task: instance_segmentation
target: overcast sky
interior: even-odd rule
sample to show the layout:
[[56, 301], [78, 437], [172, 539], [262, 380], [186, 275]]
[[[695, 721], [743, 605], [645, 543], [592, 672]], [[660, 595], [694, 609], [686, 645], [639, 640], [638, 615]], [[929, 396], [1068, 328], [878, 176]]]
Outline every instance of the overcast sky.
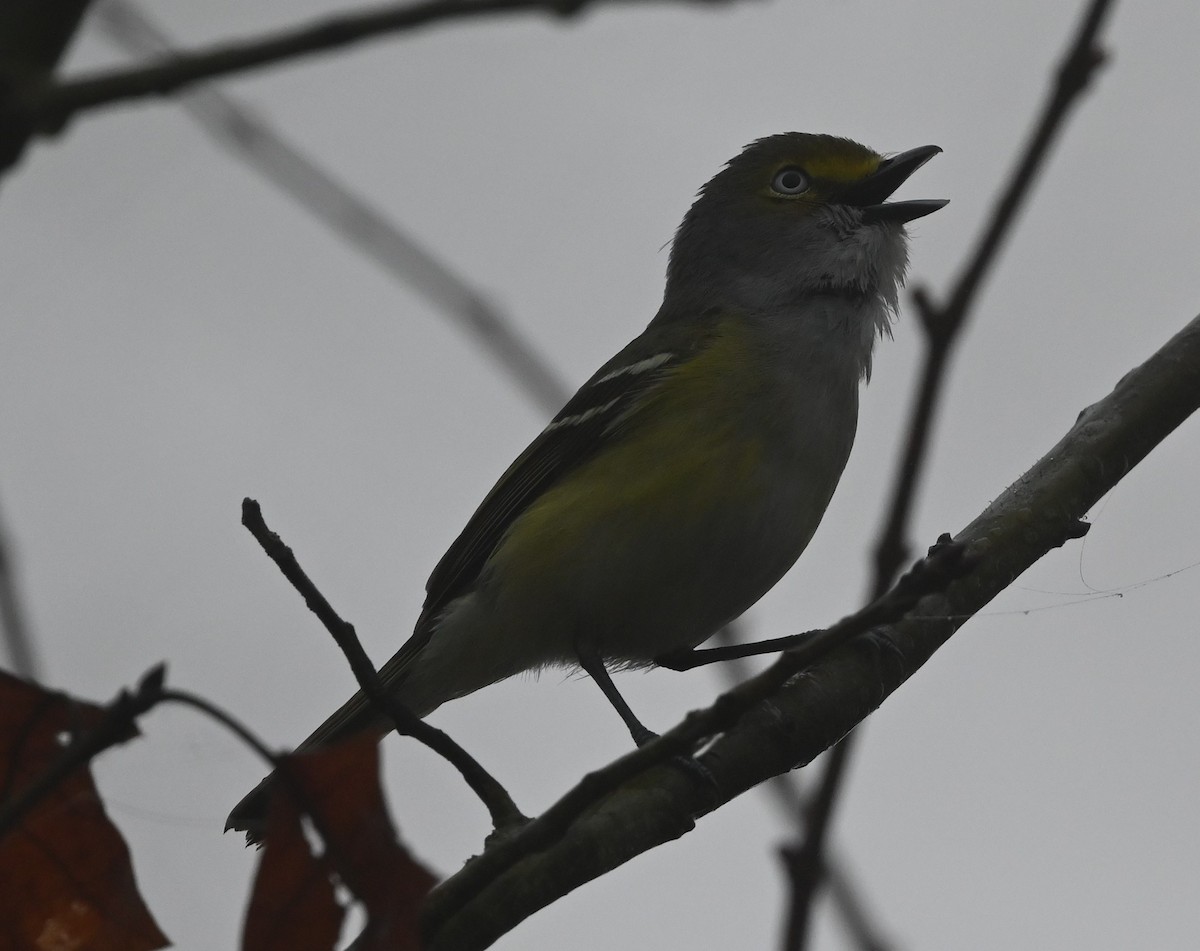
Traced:
[[[161, 659], [173, 683], [218, 701], [279, 747], [298, 741], [354, 689], [342, 656], [238, 523], [241, 497], [251, 494], [379, 662], [401, 645], [416, 618], [428, 572], [499, 473], [547, 419], [496, 363], [431, 307], [218, 148], [170, 103], [149, 102], [81, 117], [59, 139], [34, 145], [0, 192], [0, 517], [12, 540], [46, 682], [84, 696], [105, 699]], [[614, 5], [565, 23], [534, 17], [451, 25], [277, 68], [223, 84], [500, 304], [573, 387], [644, 326], [658, 305], [669, 239], [699, 186], [753, 137], [788, 130], [840, 133], [887, 152], [935, 142], [946, 150], [905, 185], [904, 197], [952, 199], [947, 209], [912, 225], [912, 282], [945, 289], [1010, 165], [1078, 13], [1079, 4], [792, 0], [714, 7]], [[867, 722], [834, 837], [885, 931], [909, 949], [1193, 949], [1200, 929], [1200, 732], [1197, 728], [1200, 428], [1190, 420], [1095, 508], [1090, 536], [1053, 552], [972, 622]], [[1200, 4], [1174, 1], [1120, 6], [1104, 38], [1114, 58], [1072, 122], [958, 350], [914, 527], [918, 546], [960, 528], [1061, 437], [1082, 410], [1197, 313]], [[221, 829], [227, 810], [262, 774], [256, 759], [217, 727], [189, 712], [164, 708], [145, 720], [145, 741], [107, 754], [95, 767], [115, 819], [129, 839], [142, 889], [166, 934], [187, 951], [234, 946], [255, 857]], [[783, 890], [774, 851], [789, 833], [769, 796], [753, 792], [701, 822], [695, 832], [571, 894], [497, 943], [505, 949], [771, 948], [777, 944]], [[907, 306], [865, 392], [856, 450], [820, 532], [799, 565], [748, 617], [753, 631], [769, 637], [829, 623], [858, 605], [921, 349]], [[479, 756], [530, 813], [542, 810], [584, 773], [628, 749], [628, 737], [592, 684], [555, 672], [508, 682], [442, 708], [433, 719]], [[451, 770], [409, 741], [385, 743], [392, 807], [405, 839], [434, 869], [447, 874], [481, 846], [488, 819]], [[186, 45], [269, 30], [329, 10], [316, 0], [157, 0], [152, 12]], [[618, 684], [651, 727], [667, 727], [723, 686], [720, 670], [623, 674]], [[66, 65], [75, 70], [124, 61], [101, 34], [84, 29]], [[843, 948], [841, 930], [823, 915], [818, 948]]]

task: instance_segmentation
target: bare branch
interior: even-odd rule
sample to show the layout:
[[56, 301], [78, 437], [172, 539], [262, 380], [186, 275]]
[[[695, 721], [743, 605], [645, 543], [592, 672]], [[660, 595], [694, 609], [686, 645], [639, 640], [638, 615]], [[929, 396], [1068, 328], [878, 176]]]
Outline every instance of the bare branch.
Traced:
[[[232, 41], [196, 51], [181, 53], [152, 65], [134, 69], [107, 71], [48, 86], [27, 87], [15, 90], [3, 111], [18, 117], [38, 132], [57, 132], [79, 111], [149, 96], [166, 96], [196, 82], [272, 65], [307, 54], [332, 51], [346, 45], [371, 38], [457, 20], [480, 19], [519, 12], [534, 12], [566, 17], [578, 14], [595, 0], [422, 0], [416, 3], [386, 4], [332, 17], [314, 23], [247, 40]], [[688, 0], [712, 5], [729, 0]]]
[[1070, 112], [1105, 58], [1096, 39], [1114, 0], [1091, 0], [1071, 45], [1055, 75], [1055, 79], [1032, 134], [990, 217], [978, 242], [942, 307], [934, 304], [927, 289], [919, 287], [912, 294], [928, 338], [927, 355], [898, 474], [888, 509], [888, 516], [876, 550], [874, 592], [883, 591], [907, 556], [905, 542], [912, 505], [926, 453], [932, 420], [938, 404], [950, 352], [960, 334], [982, 283], [995, 265], [1000, 248], [1015, 224], [1016, 216], [1029, 197]]
[[2, 521], [0, 521], [0, 629], [13, 669], [18, 675], [31, 680], [38, 679], [38, 661], [34, 642], [25, 620], [25, 613], [22, 607], [12, 554], [12, 546]]
[[258, 502], [248, 498], [243, 501], [243, 523], [332, 636], [347, 658], [360, 687], [375, 707], [391, 719], [397, 732], [411, 736], [442, 756], [457, 769], [488, 810], [496, 829], [508, 828], [526, 821], [502, 786], [472, 757], [448, 735], [417, 717], [386, 691], [375, 668], [363, 649], [351, 624], [342, 620], [299, 565], [290, 548], [265, 524]]
[[34, 130], [32, 124], [4, 106], [20, 89], [30, 89], [46, 84], [74, 35], [91, 0], [61, 0], [49, 4], [42, 0], [5, 0], [0, 5], [0, 171], [8, 169], [18, 161]]
[[205, 698], [188, 691], [173, 689], [163, 689], [160, 695], [160, 701], [175, 703], [195, 709], [206, 715], [236, 736], [271, 767], [278, 768], [282, 758], [268, 748], [261, 738], [231, 714]]
[[[842, 922], [853, 945], [859, 951], [894, 951], [893, 942], [887, 938], [871, 912], [859, 886], [850, 872], [845, 857], [836, 854], [827, 846], [822, 873], [829, 888], [831, 901]], [[803, 833], [806, 805], [797, 772], [786, 772], [772, 777], [762, 788], [771, 794], [785, 820], [796, 828], [797, 837]], [[719, 665], [724, 678], [731, 688], [751, 675], [750, 667], [743, 658], [734, 657]], [[722, 628], [715, 637], [720, 646], [730, 647], [742, 642], [741, 623], [735, 621]]]
[[840, 912], [848, 934], [858, 951], [896, 951], [897, 946], [893, 940], [884, 936], [879, 930], [862, 897], [863, 889], [849, 873], [844, 862], [833, 861], [837, 857], [830, 854], [827, 848], [825, 858], [824, 875], [831, 899]]
[[[1083, 15], [1074, 38], [1055, 75], [1055, 79], [1032, 134], [974, 249], [943, 307], [934, 306], [927, 291], [918, 287], [914, 294], [927, 345], [921, 379], [887, 513], [874, 553], [873, 596], [885, 590], [907, 556], [909, 525], [919, 480], [926, 461], [934, 414], [939, 406], [950, 355], [984, 280], [996, 263], [999, 249], [1011, 231], [1019, 211], [1028, 198], [1072, 107], [1077, 103], [1105, 58], [1096, 41], [1113, 0], [1091, 0]], [[804, 949], [813, 897], [820, 883], [821, 854], [836, 800], [853, 747], [853, 736], [848, 736], [829, 755], [808, 815], [804, 841], [791, 857], [795, 867], [807, 861], [812, 873], [793, 876], [793, 898], [788, 931], [792, 943], [786, 946], [789, 951]]]
[[[90, 0], [64, 0], [51, 4], [38, 0], [5, 0], [0, 6], [0, 102], [15, 89], [46, 82], [58, 63], [75, 33]], [[0, 625], [14, 670], [26, 678], [35, 679], [37, 675], [37, 655], [22, 610], [11, 557], [11, 550], [0, 525]], [[26, 124], [12, 121], [0, 108], [0, 172], [18, 162], [28, 141], [30, 130]]]
[[[1045, 553], [1079, 535], [1079, 518], [1200, 405], [1200, 320], [1198, 316], [1145, 363], [1125, 375], [1111, 394], [1085, 410], [1065, 437], [955, 538], [982, 559], [969, 576], [951, 585], [944, 595], [932, 595], [902, 621], [833, 651], [797, 676], [776, 679], [787, 657], [685, 720], [657, 741], [590, 775], [552, 807], [511, 838], [492, 846], [436, 889], [427, 908], [428, 948], [466, 950], [484, 947], [538, 909], [654, 846], [686, 834], [698, 818], [769, 777], [810, 761], [856, 725], [914, 673], [964, 623]], [[694, 738], [727, 721], [724, 713], [762, 691], [764, 684], [772, 685], [767, 697], [720, 737], [701, 759], [716, 781], [715, 789], [694, 782], [665, 763], [642, 775], [645, 752], [660, 743], [672, 749], [686, 749]], [[613, 775], [639, 777], [614, 789], [606, 781]]]

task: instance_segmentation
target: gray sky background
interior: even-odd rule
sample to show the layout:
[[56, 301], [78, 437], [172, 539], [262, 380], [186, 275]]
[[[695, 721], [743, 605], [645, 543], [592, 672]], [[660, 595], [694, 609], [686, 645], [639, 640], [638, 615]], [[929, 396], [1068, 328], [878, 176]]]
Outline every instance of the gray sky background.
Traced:
[[[223, 704], [280, 747], [299, 740], [354, 688], [339, 652], [239, 524], [239, 500], [251, 494], [379, 662], [403, 643], [417, 614], [427, 573], [499, 473], [546, 420], [470, 339], [214, 146], [168, 102], [98, 112], [32, 149], [0, 193], [0, 515], [12, 538], [47, 682], [101, 699], [165, 658], [171, 681]], [[299, 62], [225, 84], [504, 306], [573, 387], [642, 327], [658, 305], [668, 240], [699, 186], [753, 137], [791, 129], [845, 134], [890, 152], [934, 142], [946, 149], [904, 188], [905, 197], [950, 197], [951, 206], [912, 227], [912, 279], [945, 288], [1012, 162], [1080, 4], [788, 1], [716, 8], [615, 6], [564, 24], [532, 17], [448, 27]], [[884, 927], [909, 949], [1193, 949], [1200, 926], [1197, 718], [1200, 432], [1191, 420], [1095, 508], [1091, 535], [1049, 555], [957, 636], [867, 724], [835, 836]], [[1079, 413], [1197, 313], [1200, 4], [1122, 4], [1105, 36], [1114, 59], [1071, 124], [958, 353], [915, 523], [918, 545], [961, 527], [1059, 438]], [[181, 949], [234, 947], [255, 857], [219, 831], [228, 808], [262, 773], [257, 760], [216, 726], [179, 709], [148, 717], [144, 741], [105, 755], [96, 770], [155, 916]], [[755, 792], [701, 822], [696, 832], [577, 891], [499, 942], [500, 949], [773, 948], [783, 892], [774, 851], [789, 833], [768, 796]], [[762, 636], [813, 628], [858, 605], [921, 349], [908, 311], [878, 353], [852, 460], [820, 533], [799, 565], [748, 617]], [[496, 772], [528, 813], [542, 810], [579, 776], [627, 749], [626, 733], [592, 684], [556, 672], [503, 684], [447, 706], [433, 717]], [[408, 843], [443, 874], [480, 848], [487, 816], [448, 768], [413, 743], [385, 743], [392, 809]], [[315, 0], [159, 2], [150, 9], [187, 44], [256, 32], [328, 10]], [[624, 674], [618, 683], [651, 726], [666, 726], [715, 695], [721, 672]], [[85, 31], [68, 62], [73, 69], [123, 61], [106, 40]], [[817, 946], [838, 949], [845, 939], [826, 915]]]

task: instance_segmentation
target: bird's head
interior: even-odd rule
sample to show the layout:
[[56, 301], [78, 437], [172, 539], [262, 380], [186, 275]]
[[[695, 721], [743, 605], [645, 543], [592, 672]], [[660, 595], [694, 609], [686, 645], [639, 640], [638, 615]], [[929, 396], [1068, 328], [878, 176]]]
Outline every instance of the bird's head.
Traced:
[[815, 295], [840, 295], [852, 300], [878, 302], [883, 312], [892, 312], [907, 263], [905, 224], [945, 206], [946, 200], [886, 201], [912, 173], [941, 149], [928, 145], [887, 157], [848, 139], [828, 135], [785, 133], [756, 140], [705, 185], [675, 235], [668, 271], [667, 298], [758, 310], [771, 310], [802, 304]]

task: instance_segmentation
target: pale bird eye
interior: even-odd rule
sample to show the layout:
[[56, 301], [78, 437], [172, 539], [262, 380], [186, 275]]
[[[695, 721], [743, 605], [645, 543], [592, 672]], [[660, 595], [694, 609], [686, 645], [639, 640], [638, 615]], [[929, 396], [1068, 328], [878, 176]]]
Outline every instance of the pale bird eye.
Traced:
[[794, 195], [799, 194], [807, 190], [809, 186], [809, 181], [803, 170], [789, 166], [777, 172], [772, 180], [771, 187], [777, 193], [784, 195]]

